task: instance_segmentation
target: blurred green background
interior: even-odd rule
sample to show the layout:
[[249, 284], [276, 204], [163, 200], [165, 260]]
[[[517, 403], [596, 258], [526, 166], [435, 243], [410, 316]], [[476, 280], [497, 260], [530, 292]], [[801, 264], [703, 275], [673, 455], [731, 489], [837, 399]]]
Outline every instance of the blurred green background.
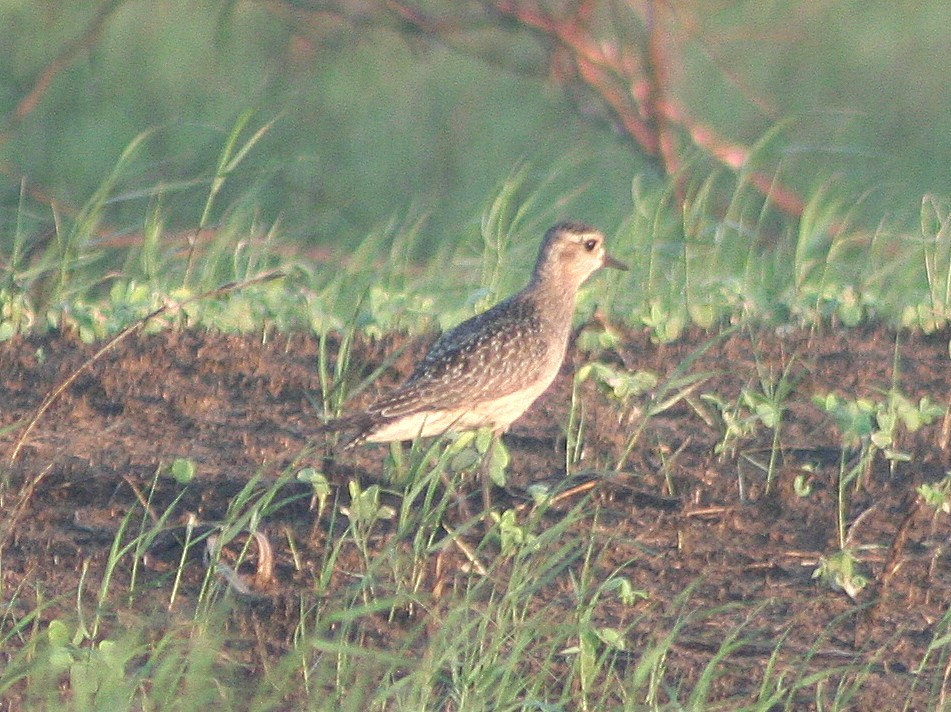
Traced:
[[[0, 148], [5, 166], [3, 204], [16, 206], [20, 177], [69, 204], [80, 205], [114, 166], [123, 148], [141, 131], [159, 126], [134, 174], [124, 176], [128, 192], [210, 175], [228, 132], [241, 112], [253, 111], [252, 127], [277, 118], [275, 125], [226, 185], [226, 195], [255, 203], [266, 222], [281, 217], [286, 234], [329, 244], [362, 239], [366, 232], [396, 216], [427, 214], [427, 234], [440, 235], [475, 217], [498, 183], [524, 160], [547, 177], [553, 166], [563, 167], [562, 184], [574, 189], [570, 166], [581, 162], [590, 186], [583, 204], [590, 220], [606, 212], [617, 222], [639, 159], [625, 139], [578, 115], [555, 87], [494, 68], [440, 46], [415, 46], [400, 33], [385, 27], [356, 28], [342, 21], [321, 30], [321, 43], [304, 47], [284, 21], [256, 3], [172, 2], [126, 2], [106, 21], [101, 37], [82, 58], [56, 78], [47, 95]], [[3, 7], [2, 25], [12, 29], [0, 50], [3, 111], [8, 114], [36, 77], [96, 11], [97, 3], [7, 3]], [[207, 185], [175, 192], [165, 205], [179, 226], [196, 224], [207, 192]], [[142, 219], [142, 201], [112, 206], [120, 224]]]
[[[396, 22], [373, 2], [304, 3], [159, 0], [123, 2], [4, 0], [0, 4], [0, 103], [5, 125], [0, 152], [0, 195], [7, 228], [16, 219], [21, 183], [68, 206], [81, 206], [113, 167], [125, 146], [142, 131], [157, 127], [109, 206], [109, 225], [135, 230], [158, 190], [169, 224], [185, 228], [197, 224], [221, 147], [240, 114], [252, 111], [251, 129], [277, 121], [228, 181], [218, 205], [241, 203], [255, 211], [265, 226], [280, 218], [283, 236], [307, 244], [348, 245], [389, 221], [422, 218], [422, 245], [478, 230], [478, 218], [502, 181], [520, 166], [552, 196], [567, 196], [556, 212], [588, 219], [612, 231], [632, 209], [632, 180], [665, 181], [659, 167], [613, 124], [596, 97], [577, 93], [540, 72], [547, 48], [538, 37], [501, 20], [479, 27], [463, 52]], [[871, 224], [894, 214], [916, 219], [922, 193], [951, 193], [951, 97], [947, 30], [951, 25], [951, 6], [943, 2], [840, 0], [833, 2], [695, 2], [673, 11], [666, 49], [668, 87], [696, 125], [708, 127], [724, 140], [751, 147], [778, 125], [765, 150], [769, 165], [804, 197], [830, 187], [841, 200], [859, 200]], [[18, 119], [12, 113], [47, 68], [65, 51], [69, 57], [35, 107]], [[646, 5], [603, 2], [599, 11], [642, 18]], [[639, 42], [634, 20], [627, 38], [623, 21], [611, 26], [604, 41]], [[435, 16], [479, 3], [416, 2]], [[83, 35], [101, 13], [97, 34]], [[40, 206], [33, 214], [39, 220], [51, 218]]]

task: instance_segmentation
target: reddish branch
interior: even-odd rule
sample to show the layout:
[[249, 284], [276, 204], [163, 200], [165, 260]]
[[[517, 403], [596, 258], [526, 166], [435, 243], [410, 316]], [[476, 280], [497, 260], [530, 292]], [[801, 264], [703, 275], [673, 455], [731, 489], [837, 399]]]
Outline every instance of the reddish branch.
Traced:
[[[491, 11], [513, 20], [520, 26], [533, 32], [558, 51], [551, 61], [552, 69], [566, 56], [574, 70], [574, 76], [565, 76], [565, 72], [551, 72], [561, 81], [580, 80], [600, 97], [618, 124], [640, 147], [645, 154], [659, 159], [668, 175], [679, 176], [682, 165], [681, 139], [685, 138], [731, 170], [741, 170], [747, 167], [751, 154], [748, 148], [725, 140], [709, 127], [690, 120], [684, 110], [669, 96], [666, 72], [669, 63], [665, 56], [667, 43], [655, 13], [662, 8], [655, 0], [648, 0], [642, 22], [647, 34], [647, 40], [635, 56], [626, 52], [615, 43], [609, 44], [598, 39], [590, 24], [591, 2], [584, 0], [573, 5], [561, 17], [544, 9], [536, 2], [513, 0], [484, 0], [483, 5]], [[795, 191], [781, 184], [774, 175], [752, 170], [747, 176], [751, 185], [783, 212], [797, 216], [802, 214], [805, 204]], [[417, 30], [444, 41], [446, 36], [446, 23], [437, 23], [411, 4], [397, 0], [386, 0], [386, 8]]]
[[620, 124], [648, 155], [655, 156], [658, 152], [658, 135], [648, 115], [640, 115], [631, 99], [642, 80], [631, 82], [630, 75], [638, 69], [632, 61], [623, 62], [616, 53], [609, 55], [609, 48], [598, 42], [592, 35], [589, 28], [572, 17], [559, 19], [539, 9], [506, 0], [500, 0], [494, 4], [495, 10], [550, 40], [554, 40], [559, 47], [567, 52], [573, 61], [580, 79], [597, 91], [613, 112]]
[[[14, 109], [5, 119], [0, 127], [0, 145], [6, 142], [19, 125], [38, 105], [58, 75], [94, 46], [108, 19], [125, 0], [109, 0], [99, 8], [82, 33], [60, 51], [35, 78], [30, 89], [17, 103]], [[24, 185], [23, 189], [26, 195], [43, 204], [54, 206], [56, 210], [71, 215], [75, 214], [75, 210], [68, 206], [62, 204], [41, 188]], [[16, 180], [21, 181], [20, 170], [4, 161], [0, 161], [0, 172]]]
[[11, 132], [21, 121], [35, 109], [51, 85], [55, 77], [95, 44], [108, 19], [124, 0], [110, 0], [101, 6], [83, 32], [63, 48], [60, 52], [37, 76], [29, 92], [19, 100], [13, 112], [8, 116], [0, 133], [0, 143], [5, 142]]
[[[750, 149], [725, 140], [711, 128], [689, 119], [685, 111], [671, 98], [666, 73], [670, 63], [665, 54], [669, 44], [663, 30], [671, 24], [660, 22], [657, 13], [671, 10], [656, 0], [647, 0], [641, 21], [647, 40], [632, 48], [600, 40], [592, 26], [595, 0], [580, 0], [566, 4], [561, 16], [543, 8], [534, 0], [480, 0], [484, 16], [450, 20], [436, 19], [412, 3], [401, 0], [381, 0], [380, 4], [352, 6], [345, 0], [333, 2], [291, 3], [286, 0], [259, 0], [272, 11], [284, 17], [303, 34], [315, 31], [323, 24], [313, 18], [332, 16], [361, 24], [379, 22], [381, 13], [405, 28], [409, 28], [458, 49], [460, 37], [493, 15], [505, 17], [537, 36], [552, 49], [548, 68], [549, 74], [562, 83], [579, 81], [596, 93], [624, 132], [649, 156], [658, 160], [667, 174], [682, 180], [682, 140], [700, 148], [728, 168], [739, 171], [749, 167]], [[124, 0], [106, 0], [84, 30], [46, 66], [0, 128], [1, 144], [20, 122], [35, 109], [57, 75], [96, 42], [107, 20]], [[792, 190], [779, 183], [775, 176], [751, 170], [745, 178], [780, 210], [792, 215], [802, 215], [804, 201]], [[10, 167], [0, 166], [1, 171], [10, 172]]]

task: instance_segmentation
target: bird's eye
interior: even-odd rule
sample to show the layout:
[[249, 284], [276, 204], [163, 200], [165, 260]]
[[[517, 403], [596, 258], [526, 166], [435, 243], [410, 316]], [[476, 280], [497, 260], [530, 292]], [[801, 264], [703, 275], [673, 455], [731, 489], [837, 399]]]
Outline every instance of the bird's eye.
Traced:
[[584, 242], [584, 246], [587, 251], [593, 251], [597, 246], [598, 242], [595, 238], [590, 238]]

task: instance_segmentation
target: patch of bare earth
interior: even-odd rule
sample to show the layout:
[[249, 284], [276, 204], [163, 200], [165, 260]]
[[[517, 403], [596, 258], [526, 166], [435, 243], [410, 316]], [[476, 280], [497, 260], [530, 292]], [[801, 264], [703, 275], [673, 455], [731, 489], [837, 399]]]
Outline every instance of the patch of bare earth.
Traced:
[[[879, 401], [893, 384], [915, 404], [924, 395], [942, 406], [951, 403], [948, 338], [903, 334], [899, 340], [885, 329], [779, 334], [769, 331], [718, 338], [697, 332], [676, 345], [654, 346], [643, 333], [627, 332], [621, 347], [599, 356], [614, 365], [668, 375], [703, 344], [713, 342], [687, 369], [707, 376], [688, 397], [650, 420], [619, 475], [607, 475], [639, 420], [634, 402], [622, 407], [587, 381], [580, 390], [587, 439], [572, 484], [598, 479], [594, 489], [567, 497], [544, 516], [550, 524], [590, 493], [588, 508], [573, 528], [604, 543], [594, 563], [596, 580], [618, 570], [648, 597], [633, 606], [602, 606], [596, 623], [627, 632], [627, 654], [615, 657], [618, 675], [677, 621], [687, 620], [667, 658], [666, 672], [687, 691], [728, 636], [741, 629], [743, 642], [719, 668], [712, 699], [754, 700], [765, 666], [784, 636], [775, 665], [793, 677], [853, 664], [861, 668], [832, 678], [864, 676], [852, 704], [857, 709], [927, 709], [944, 695], [933, 687], [949, 657], [941, 650], [925, 655], [951, 605], [951, 518], [922, 504], [915, 487], [941, 480], [951, 467], [947, 418], [903, 435], [898, 445], [911, 459], [892, 463], [879, 455], [859, 488], [848, 488], [849, 543], [857, 549], [871, 583], [854, 599], [813, 579], [819, 557], [837, 551], [836, 496], [842, 449], [840, 433], [811, 397], [829, 392]], [[320, 393], [317, 339], [306, 335], [239, 336], [171, 331], [127, 340], [98, 359], [42, 414], [10, 465], [23, 426], [1, 434], [4, 526], [2, 591], [42, 591], [45, 619], [74, 614], [81, 573], [92, 601], [122, 517], [145, 501], [156, 515], [173, 506], [166, 540], [160, 537], [140, 572], [136, 604], [116, 594], [108, 625], [168, 625], [154, 616], [187, 615], [206, 573], [199, 556], [189, 560], [176, 607], [165, 614], [187, 514], [202, 527], [225, 518], [231, 499], [257, 474], [264, 486], [289, 468], [313, 465], [328, 475], [344, 503], [349, 481], [380, 482], [386, 448], [375, 445], [344, 453], [316, 431]], [[226, 627], [246, 668], [259, 673], [290, 648], [303, 597], [311, 596], [328, 540], [340, 536], [345, 520], [331, 507], [317, 520], [306, 483], [290, 482], [279, 495], [289, 501], [270, 512], [262, 527], [275, 552], [275, 578], [259, 584], [253, 604], [234, 606]], [[565, 486], [565, 436], [573, 372], [585, 359], [573, 351], [557, 382], [506, 436], [512, 455], [509, 490], [494, 492], [499, 505], [516, 504], [533, 481]], [[46, 396], [97, 351], [71, 338], [52, 335], [0, 343], [0, 432], [17, 421], [30, 422]], [[722, 453], [715, 452], [724, 435], [705, 393], [735, 404], [744, 390], [785, 374], [793, 385], [783, 419], [773, 492], [763, 486], [774, 433], [762, 426]], [[408, 608], [403, 626], [381, 620], [362, 642], [397, 649], [411, 632], [419, 650], [466, 577], [464, 556], [450, 547], [417, 592], [426, 605]], [[349, 545], [342, 552], [323, 597], [352, 585], [365, 560]], [[361, 401], [404, 378], [427, 344], [416, 338]], [[367, 374], [404, 339], [356, 345], [352, 372]], [[539, 604], [573, 615], [567, 570], [540, 594]], [[194, 459], [198, 478], [185, 488], [159, 469], [177, 457]], [[822, 691], [805, 688], [795, 708], [808, 709], [837, 691], [831, 683]], [[7, 623], [28, 612], [39, 597], [21, 594]], [[811, 484], [811, 495], [799, 496], [792, 486], [798, 474]], [[128, 559], [118, 574], [129, 576]]]

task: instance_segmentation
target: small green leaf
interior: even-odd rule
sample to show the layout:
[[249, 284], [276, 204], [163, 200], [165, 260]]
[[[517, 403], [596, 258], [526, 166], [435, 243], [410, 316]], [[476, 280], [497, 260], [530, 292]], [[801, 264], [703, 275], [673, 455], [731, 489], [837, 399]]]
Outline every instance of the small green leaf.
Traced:
[[450, 459], [449, 468], [452, 472], [461, 472], [472, 469], [478, 465], [481, 461], [483, 456], [478, 453], [475, 448], [467, 448], [457, 453]]
[[46, 633], [48, 641], [52, 647], [63, 647], [68, 645], [70, 640], [70, 635], [69, 630], [65, 623], [58, 619], [54, 619], [48, 625]]
[[609, 647], [621, 651], [626, 650], [626, 642], [622, 634], [616, 629], [609, 627], [604, 627], [593, 630], [600, 640]]
[[469, 449], [476, 437], [476, 433], [472, 431], [465, 431], [456, 435], [446, 449], [446, 454], [451, 457], [464, 450]]
[[481, 428], [477, 433], [475, 437], [475, 444], [477, 451], [481, 454], [488, 452], [490, 444], [492, 443], [495, 436], [493, 431], [488, 428]]
[[621, 576], [613, 576], [602, 585], [601, 590], [604, 592], [616, 591], [618, 599], [625, 605], [630, 606], [634, 604], [637, 600], [645, 600], [649, 597], [646, 592], [642, 590], [635, 590], [628, 578]]
[[351, 500], [350, 507], [340, 509], [350, 520], [366, 525], [380, 519], [392, 519], [395, 515], [395, 511], [392, 507], [381, 505], [379, 500], [380, 488], [377, 484], [362, 490], [358, 482], [351, 480], [348, 485]]
[[809, 496], [813, 490], [813, 479], [811, 474], [797, 474], [793, 481], [794, 491], [798, 497], [803, 498]]
[[173, 462], [170, 469], [173, 478], [181, 485], [186, 485], [193, 480], [197, 472], [197, 466], [195, 462], [189, 458], [176, 458]]
[[515, 510], [510, 509], [504, 511], [498, 519], [502, 553], [508, 555], [521, 548], [535, 541], [536, 537], [528, 532], [523, 526], [518, 523]]
[[312, 507], [315, 500], [316, 502], [319, 515], [323, 512], [327, 500], [331, 493], [331, 489], [328, 478], [314, 468], [310, 467], [306, 467], [299, 471], [296, 476], [297, 480], [311, 485], [313, 493]]
[[495, 438], [493, 442], [491, 452], [487, 454], [491, 459], [491, 465], [489, 469], [489, 477], [496, 486], [504, 488], [506, 485], [506, 473], [510, 460], [510, 455], [507, 448], [500, 438]]
[[937, 511], [941, 511], [947, 513], [951, 512], [951, 501], [949, 501], [949, 496], [948, 477], [938, 483], [934, 484], [925, 483], [919, 486], [916, 490], [926, 504]]
[[527, 486], [527, 492], [535, 504], [539, 505], [543, 504], [549, 500], [552, 494], [550, 486], [538, 483]]

